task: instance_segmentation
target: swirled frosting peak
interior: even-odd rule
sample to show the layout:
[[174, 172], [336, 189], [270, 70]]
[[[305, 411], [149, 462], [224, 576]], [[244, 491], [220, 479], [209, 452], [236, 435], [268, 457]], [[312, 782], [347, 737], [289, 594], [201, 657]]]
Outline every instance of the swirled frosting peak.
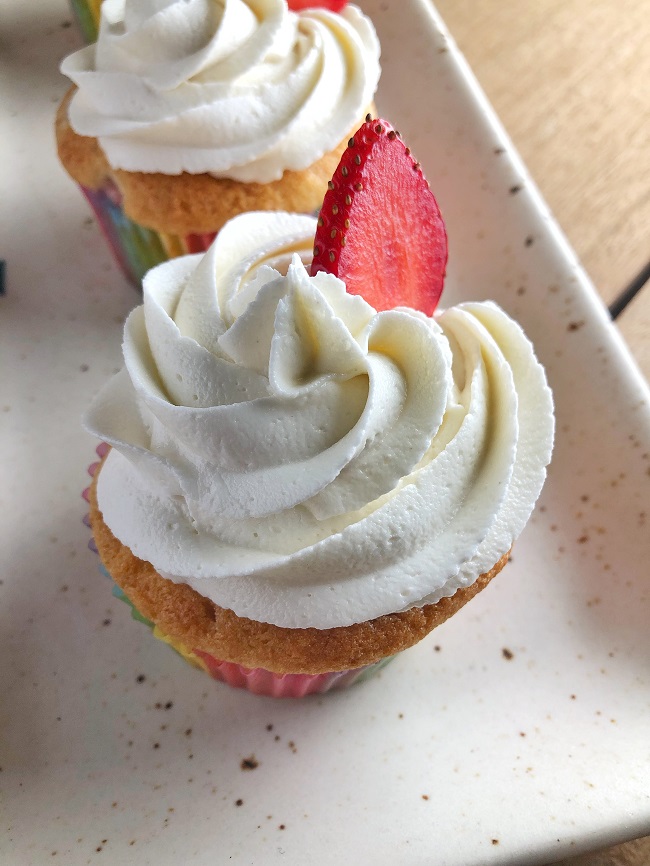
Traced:
[[206, 255], [174, 259], [149, 272], [144, 282], [144, 303], [127, 318], [123, 347], [125, 367], [98, 395], [87, 417], [87, 428], [114, 446], [99, 477], [98, 499], [105, 521], [120, 540], [169, 579], [188, 583], [203, 595], [243, 616], [288, 627], [338, 627], [439, 600], [470, 584], [506, 553], [528, 519], [543, 482], [553, 439], [552, 399], [543, 372], [521, 328], [493, 303], [472, 303], [449, 309], [432, 319], [406, 308], [377, 312], [330, 273], [310, 276], [303, 263], [310, 255], [316, 222], [308, 216], [257, 213], [241, 215], [226, 225]]
[[97, 137], [112, 168], [146, 172], [210, 174], [240, 181], [265, 183], [280, 178], [285, 170], [303, 170], [335, 147], [356, 124], [365, 108], [371, 103], [379, 77], [379, 46], [372, 23], [354, 6], [347, 6], [339, 15], [320, 8], [292, 13], [281, 0], [103, 0], [98, 42], [66, 57], [60, 69], [79, 87], [69, 106], [70, 124], [78, 134]]

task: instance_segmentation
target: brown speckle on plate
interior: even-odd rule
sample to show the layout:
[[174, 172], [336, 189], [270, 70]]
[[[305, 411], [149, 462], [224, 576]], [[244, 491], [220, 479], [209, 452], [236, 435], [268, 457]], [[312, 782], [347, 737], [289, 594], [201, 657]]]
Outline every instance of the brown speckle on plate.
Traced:
[[240, 766], [241, 770], [245, 771], [250, 770], [254, 770], [260, 765], [253, 754], [250, 757], [242, 759]]

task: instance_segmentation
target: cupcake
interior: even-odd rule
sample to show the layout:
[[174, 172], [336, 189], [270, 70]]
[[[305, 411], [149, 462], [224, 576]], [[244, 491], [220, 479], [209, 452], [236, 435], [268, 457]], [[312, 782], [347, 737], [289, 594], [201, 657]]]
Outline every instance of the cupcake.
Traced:
[[223, 224], [240, 212], [277, 209], [311, 213], [320, 206], [327, 182], [336, 167], [352, 129], [359, 125], [372, 102], [379, 78], [379, 45], [372, 23], [354, 6], [347, 6], [339, 13], [317, 7], [293, 13], [282, 0], [103, 0], [97, 43], [79, 50], [64, 60], [60, 69], [74, 84], [59, 107], [55, 124], [60, 161], [88, 199], [123, 271], [138, 285], [146, 270], [169, 257], [205, 250]]
[[86, 428], [110, 446], [90, 489], [91, 521], [96, 545], [107, 570], [136, 609], [167, 640], [216, 678], [266, 694], [296, 696], [349, 684], [417, 642], [479, 592], [501, 570], [540, 493], [551, 452], [554, 428], [552, 399], [543, 370], [521, 328], [493, 302], [471, 303], [436, 311], [446, 264], [446, 235], [436, 202], [410, 152], [386, 121], [369, 121], [353, 136], [334, 175], [319, 216], [257, 212], [237, 216], [223, 228], [207, 252], [169, 261], [148, 272], [143, 283], [144, 303], [130, 314], [124, 331], [124, 369], [103, 388], [86, 415]]

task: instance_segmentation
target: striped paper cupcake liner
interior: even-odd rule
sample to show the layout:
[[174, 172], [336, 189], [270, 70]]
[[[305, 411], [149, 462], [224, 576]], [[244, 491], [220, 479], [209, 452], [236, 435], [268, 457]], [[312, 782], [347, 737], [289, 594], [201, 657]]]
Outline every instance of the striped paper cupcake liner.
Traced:
[[83, 36], [87, 43], [94, 43], [97, 39], [99, 27], [101, 0], [71, 0], [70, 4], [73, 12], [77, 20]]
[[182, 236], [157, 232], [133, 221], [123, 212], [121, 192], [112, 181], [107, 181], [100, 189], [92, 189], [82, 186], [80, 187], [95, 215], [101, 230], [122, 272], [137, 288], [141, 287], [142, 277], [153, 267], [171, 258], [191, 253], [203, 252], [207, 250], [216, 236], [216, 232], [190, 234]]

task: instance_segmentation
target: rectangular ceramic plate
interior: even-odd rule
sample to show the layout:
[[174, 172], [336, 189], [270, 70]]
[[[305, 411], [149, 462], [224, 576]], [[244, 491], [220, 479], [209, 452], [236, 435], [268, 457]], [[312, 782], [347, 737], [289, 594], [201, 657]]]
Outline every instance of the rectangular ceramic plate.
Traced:
[[[220, 864], [534, 864], [650, 832], [648, 731], [649, 609], [647, 582], [650, 542], [647, 524], [650, 459], [648, 391], [471, 75], [434, 13], [424, 2], [365, 2], [382, 39], [384, 72], [378, 102], [421, 160], [446, 216], [451, 243], [446, 304], [492, 297], [524, 324], [547, 368], [557, 404], [557, 448], [541, 502], [503, 574], [467, 607], [372, 681], [346, 692], [300, 702], [279, 702], [228, 689], [191, 669], [129, 617], [126, 606], [114, 600], [90, 550], [79, 495], [94, 448], [77, 421], [94, 391], [119, 364], [120, 323], [137, 298], [116, 272], [80, 197], [56, 163], [50, 130], [55, 104], [66, 88], [55, 67], [77, 40], [63, 0], [29, 5], [0, 0], [6, 14], [8, 133], [3, 143], [13, 158], [1, 165], [9, 294], [0, 298], [2, 337], [2, 582], [2, 861], [7, 863]], [[252, 755], [257, 768], [242, 770], [242, 760]]]

